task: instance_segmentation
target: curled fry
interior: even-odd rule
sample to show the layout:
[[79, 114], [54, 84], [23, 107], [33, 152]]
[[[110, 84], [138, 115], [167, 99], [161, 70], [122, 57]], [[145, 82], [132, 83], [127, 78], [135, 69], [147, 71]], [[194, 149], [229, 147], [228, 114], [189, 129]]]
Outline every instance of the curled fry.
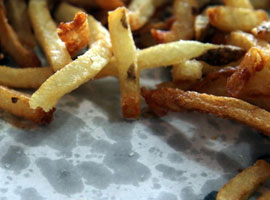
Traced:
[[84, 48], [89, 44], [90, 36], [90, 32], [87, 18], [87, 14], [86, 14], [82, 12], [78, 12], [75, 17], [74, 21], [60, 24], [57, 31], [59, 36], [63, 42], [65, 42], [67, 49], [73, 58], [77, 53]]

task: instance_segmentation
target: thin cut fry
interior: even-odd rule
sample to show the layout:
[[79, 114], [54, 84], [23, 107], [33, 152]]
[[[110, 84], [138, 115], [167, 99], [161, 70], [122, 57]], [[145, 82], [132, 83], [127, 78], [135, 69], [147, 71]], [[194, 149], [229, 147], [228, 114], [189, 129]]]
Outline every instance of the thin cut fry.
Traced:
[[258, 26], [254, 28], [253, 28], [251, 32], [258, 38], [265, 40], [268, 42], [270, 41], [270, 21], [264, 21], [263, 23]]
[[89, 16], [88, 20], [90, 28], [90, 34], [92, 39], [90, 42], [91, 48], [81, 56], [58, 71], [43, 83], [39, 89], [33, 94], [30, 100], [30, 106], [34, 109], [40, 106], [43, 110], [47, 111], [51, 110], [57, 103], [62, 96], [68, 93], [77, 88], [84, 83], [95, 77], [95, 76], [109, 61], [111, 57], [111, 44], [108, 31], [97, 21], [91, 16]]
[[161, 43], [165, 43], [173, 41], [176, 41], [181, 39], [186, 40], [192, 39], [194, 35], [194, 25], [195, 17], [197, 13], [198, 9], [198, 4], [196, 0], [175, 0], [174, 2], [173, 9], [173, 13], [175, 18], [175, 22], [173, 23], [170, 31], [152, 30], [152, 33], [156, 40]]
[[240, 47], [246, 50], [247, 52], [250, 48], [255, 47], [257, 47], [262, 49], [267, 48], [265, 49], [270, 49], [270, 45], [265, 41], [260, 39], [255, 38], [254, 35], [240, 31], [233, 31], [235, 32], [231, 32], [227, 39], [227, 44], [228, 44]]
[[95, 0], [95, 1], [97, 4], [98, 5], [102, 8], [108, 10], [112, 10], [125, 5], [124, 4], [121, 0], [109, 0], [111, 1], [105, 0]]
[[152, 15], [153, 15], [156, 8], [166, 2], [166, 0], [158, 0], [160, 1], [154, 0], [132, 0], [128, 8], [130, 11], [129, 17], [130, 21], [131, 29], [133, 30], [137, 30], [147, 23], [147, 22]]
[[14, 60], [19, 66], [24, 67], [36, 67], [40, 66], [40, 64], [39, 60], [33, 51], [24, 48], [15, 32], [12, 28], [8, 23], [5, 14], [5, 8], [3, 2], [3, 0], [0, 0], [0, 44], [4, 51], [8, 54], [13, 57]]
[[224, 0], [226, 6], [241, 8], [244, 8], [253, 9], [253, 7], [249, 0]]
[[29, 96], [25, 94], [12, 90], [2, 86], [0, 86], [0, 109], [7, 111], [17, 116], [22, 117], [28, 120], [30, 120], [40, 125], [49, 123], [52, 121], [53, 113], [55, 109], [47, 113], [43, 111], [43, 110], [39, 108], [35, 109], [31, 109], [29, 106]]
[[222, 187], [218, 193], [217, 198], [217, 200], [247, 200], [252, 193], [263, 183], [270, 177], [270, 168], [269, 163], [263, 160], [258, 160], [254, 165], [248, 168], [230, 180], [227, 184]]
[[31, 25], [29, 17], [27, 10], [27, 4], [25, 0], [10, 0], [12, 1], [7, 1], [7, 15], [9, 19], [11, 24], [18, 35], [19, 38], [23, 45], [29, 48], [29, 49], [33, 49], [35, 46], [35, 39], [33, 33], [32, 35]]
[[0, 84], [6, 86], [14, 88], [37, 88], [53, 74], [53, 70], [49, 67], [35, 68], [13, 68], [5, 66], [0, 66]]
[[257, 107], [238, 99], [227, 97], [220, 97], [212, 95], [198, 93], [189, 91], [185, 92], [177, 89], [163, 88], [151, 91], [148, 91], [145, 89], [142, 90], [142, 94], [150, 108], [158, 115], [162, 115], [166, 114], [168, 110], [179, 111], [184, 108], [190, 110], [195, 110], [215, 114], [219, 116], [236, 120], [244, 123], [261, 131], [266, 135], [270, 135], [270, 124], [268, 123], [270, 119], [270, 113], [258, 107]]
[[138, 118], [140, 115], [140, 95], [139, 76], [140, 76], [138, 67], [137, 62], [137, 53], [128, 21], [127, 10], [124, 8], [118, 8], [113, 12], [109, 13], [109, 29], [111, 37], [112, 45], [113, 49], [113, 53], [116, 59], [118, 69], [120, 85], [121, 95], [121, 99], [122, 111], [124, 118]]
[[72, 57], [75, 57], [79, 51], [86, 47], [89, 43], [90, 37], [90, 32], [88, 23], [87, 14], [86, 14], [82, 12], [78, 12], [75, 17], [74, 21], [66, 23], [61, 23], [58, 28], [58, 34], [62, 41], [65, 42], [67, 48]]
[[64, 42], [62, 42], [57, 33], [57, 29], [56, 25], [51, 17], [46, 1], [36, 0], [30, 0], [29, 5], [29, 13], [30, 17], [34, 30], [36, 36], [38, 41], [43, 49], [50, 65], [54, 71], [56, 71], [62, 68], [66, 65], [71, 62], [71, 58], [67, 49]]
[[264, 194], [257, 199], [258, 200], [269, 200], [270, 198], [270, 190], [267, 190], [267, 191], [263, 193]]
[[270, 65], [269, 54], [270, 54], [269, 50], [261, 50], [253, 46], [245, 56], [241, 63], [238, 67], [236, 72], [229, 78], [227, 86], [229, 93], [234, 97], [240, 97], [243, 95], [270, 95], [269, 86], [270, 86], [270, 82], [269, 78], [270, 74]]
[[[240, 52], [244, 52], [241, 49], [226, 45], [216, 45], [207, 43], [203, 43], [195, 41], [190, 41], [180, 40], [182, 41], [173, 42], [165, 44], [161, 44], [150, 47], [139, 51], [138, 54], [138, 65], [140, 70], [158, 67], [162, 67], [174, 65], [184, 61], [193, 59], [198, 58], [202, 60], [207, 60], [202, 58], [208, 57], [207, 55], [215, 50], [217, 50], [213, 52], [217, 52], [228, 51], [226, 50], [231, 49], [230, 55], [234, 54], [234, 53], [240, 56]], [[104, 77], [109, 75], [116, 76], [117, 74], [117, 65], [114, 60], [111, 60], [109, 64], [102, 70], [98, 76], [99, 78]], [[219, 61], [221, 57], [214, 57], [208, 60], [214, 60]]]
[[227, 32], [240, 30], [249, 32], [253, 28], [257, 26], [264, 21], [268, 19], [267, 14], [265, 11], [259, 10], [253, 10], [245, 8], [239, 8], [220, 6], [216, 6], [218, 7], [214, 7], [207, 9], [207, 12], [211, 25], [223, 31], [229, 31]]

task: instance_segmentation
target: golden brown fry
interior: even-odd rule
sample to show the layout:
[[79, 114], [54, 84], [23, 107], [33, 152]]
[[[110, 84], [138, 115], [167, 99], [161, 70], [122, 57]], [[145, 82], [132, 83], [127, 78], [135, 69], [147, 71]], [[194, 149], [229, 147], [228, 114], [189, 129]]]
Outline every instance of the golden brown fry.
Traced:
[[261, 196], [256, 200], [269, 200], [270, 198], [270, 190], [268, 190], [261, 195], [263, 196]]
[[111, 37], [113, 53], [115, 57], [118, 69], [118, 75], [120, 83], [121, 97], [122, 113], [125, 118], [139, 118], [141, 110], [140, 100], [139, 71], [137, 63], [137, 52], [136, 47], [134, 43], [129, 23], [126, 9], [122, 7], [117, 9], [114, 11], [109, 13], [109, 29]]
[[158, 115], [162, 115], [166, 114], [168, 110], [177, 111], [181, 110], [183, 108], [190, 110], [195, 110], [214, 114], [219, 116], [236, 120], [244, 123], [261, 131], [266, 135], [270, 135], [270, 124], [268, 123], [270, 119], [270, 113], [258, 107], [257, 107], [238, 99], [227, 97], [220, 97], [212, 95], [198, 93], [189, 91], [185, 92], [182, 90], [166, 88], [160, 88], [160, 89], [149, 91], [145, 89], [142, 90], [142, 94], [150, 108]]
[[96, 4], [102, 8], [106, 10], [113, 10], [119, 7], [124, 6], [124, 3], [120, 0], [109, 0], [111, 1], [105, 0], [95, 0]]
[[53, 69], [55, 71], [59, 70], [72, 61], [64, 42], [62, 42], [57, 33], [57, 28], [55, 23], [52, 18], [48, 9], [47, 2], [42, 0], [30, 0], [29, 5], [29, 13], [30, 17], [34, 30], [36, 36], [38, 41], [43, 49], [47, 59], [50, 65]]
[[137, 30], [147, 23], [147, 22], [149, 19], [154, 13], [155, 9], [165, 3], [166, 3], [166, 0], [132, 0], [128, 8], [130, 12], [129, 15], [130, 23], [132, 31], [133, 30]]
[[13, 68], [5, 66], [0, 66], [0, 84], [6, 86], [14, 88], [37, 88], [50, 77], [53, 73], [52, 69], [50, 67], [34, 68]]
[[253, 28], [251, 32], [258, 38], [263, 39], [261, 40], [266, 40], [268, 43], [270, 40], [270, 21], [264, 21], [263, 23], [258, 26], [254, 28]]
[[72, 57], [75, 57], [79, 51], [86, 47], [89, 43], [90, 37], [90, 32], [88, 22], [87, 14], [86, 14], [82, 12], [78, 12], [72, 22], [62, 23], [59, 25], [58, 30], [58, 34], [62, 41], [65, 42], [67, 48]]
[[218, 6], [216, 7], [209, 8], [208, 7], [207, 12], [211, 25], [223, 31], [229, 31], [227, 32], [233, 31], [240, 30], [249, 32], [253, 28], [257, 26], [264, 21], [268, 19], [267, 14], [265, 11], [259, 10], [254, 10], [243, 8], [238, 8], [222, 6]]
[[108, 31], [97, 21], [93, 17], [89, 15], [88, 20], [90, 31], [91, 38], [90, 42], [91, 48], [86, 52], [57, 72], [45, 81], [41, 86], [32, 96], [30, 100], [30, 104], [31, 108], [35, 108], [40, 107], [44, 110], [47, 111], [51, 110], [57, 103], [61, 97], [68, 93], [77, 88], [84, 83], [95, 77], [109, 61], [112, 55], [111, 50], [111, 44]]
[[19, 38], [22, 44], [30, 49], [34, 48], [36, 44], [34, 36], [31, 29], [31, 25], [27, 9], [27, 4], [25, 0], [10, 0], [12, 1], [7, 1], [7, 15], [11, 24], [18, 35]]
[[269, 163], [263, 160], [258, 160], [254, 165], [246, 169], [239, 174], [233, 178], [219, 190], [216, 200], [247, 200], [252, 193], [263, 183], [269, 178], [270, 174], [270, 168]]
[[26, 94], [21, 93], [14, 90], [12, 90], [2, 86], [0, 86], [0, 109], [7, 111], [17, 116], [22, 117], [28, 120], [30, 120], [40, 125], [49, 123], [52, 121], [53, 113], [55, 109], [47, 113], [43, 111], [43, 110], [39, 108], [35, 109], [31, 109], [29, 105], [29, 96]]
[[235, 32], [231, 32], [227, 39], [227, 44], [228, 44], [240, 47], [246, 50], [247, 52], [250, 48], [254, 47], [257, 47], [263, 49], [270, 49], [270, 45], [265, 41], [260, 39], [255, 38], [254, 35], [240, 31], [233, 31]]
[[38, 58], [33, 51], [25, 49], [18, 39], [18, 37], [15, 32], [12, 28], [8, 23], [5, 14], [5, 8], [3, 2], [3, 0], [0, 0], [0, 44], [5, 52], [10, 55], [19, 66], [24, 67], [36, 67], [40, 66], [40, 63]]
[[249, 0], [224, 0], [226, 6], [234, 7], [239, 8], [244, 8], [253, 9], [253, 7]]
[[237, 70], [229, 79], [227, 84], [228, 92], [234, 97], [240, 97], [243, 95], [269, 95], [270, 93], [269, 89], [270, 81], [268, 77], [270, 76], [270, 63], [269, 56], [270, 52], [267, 50], [261, 50], [253, 46], [245, 56]]
[[198, 4], [196, 0], [176, 0], [174, 1], [173, 10], [173, 14], [175, 18], [175, 22], [173, 23], [170, 31], [165, 31], [157, 30], [153, 29], [152, 32], [153, 35], [158, 42], [163, 43], [180, 40], [180, 39], [187, 40], [192, 39], [194, 36], [194, 25], [195, 17], [198, 11]]

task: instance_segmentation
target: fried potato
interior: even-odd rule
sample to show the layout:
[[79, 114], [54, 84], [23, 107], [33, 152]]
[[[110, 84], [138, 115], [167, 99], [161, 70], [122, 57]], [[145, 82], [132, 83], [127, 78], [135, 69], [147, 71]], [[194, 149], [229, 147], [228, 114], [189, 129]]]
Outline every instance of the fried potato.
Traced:
[[248, 199], [251, 194], [263, 183], [270, 177], [270, 168], [269, 163], [263, 160], [258, 160], [254, 165], [246, 169], [233, 178], [225, 185], [220, 189], [217, 195], [217, 200], [244, 200]]
[[252, 47], [245, 56], [241, 63], [238, 67], [236, 72], [228, 79], [228, 85], [227, 83], [228, 92], [234, 97], [240, 97], [243, 95], [270, 95], [270, 81], [268, 77], [270, 76], [270, 62], [269, 57], [270, 53], [269, 50], [261, 50], [255, 47]]
[[[204, 61], [211, 63], [215, 63], [213, 62], [220, 64], [233, 62], [231, 61], [235, 60], [231, 58], [239, 59], [241, 57], [236, 57], [233, 54], [241, 55], [243, 51], [242, 49], [230, 46], [222, 45], [216, 45], [207, 43], [203, 43], [195, 41], [190, 41], [180, 40], [182, 41], [173, 42], [165, 44], [161, 44], [150, 47], [139, 51], [138, 54], [138, 65], [141, 70], [158, 67], [164, 67], [173, 65], [178, 64], [187, 60], [197, 59], [202, 60], [206, 60]], [[109, 75], [116, 76], [117, 74], [117, 65], [114, 60], [111, 60], [109, 64], [102, 70], [98, 76], [99, 78], [109, 76]], [[224, 59], [224, 55], [217, 52], [230, 52], [232, 53], [227, 54], [226, 59]], [[211, 57], [210, 55], [215, 55], [215, 57]], [[218, 60], [222, 61], [222, 63], [216, 61]], [[232, 55], [234, 56], [227, 56]]]
[[178, 89], [164, 88], [154, 90], [150, 91], [142, 88], [142, 94], [146, 101], [149, 107], [158, 115], [162, 115], [166, 114], [168, 110], [176, 111], [180, 111], [184, 108], [188, 110], [195, 110], [203, 112], [211, 113], [219, 116], [236, 120], [244, 123], [261, 131], [266, 135], [270, 135], [270, 125], [268, 122], [270, 118], [270, 113], [256, 106], [250, 104], [241, 100], [229, 97], [220, 97], [212, 95], [206, 94], [202, 94], [195, 92], [187, 91], [187, 92]]
[[0, 84], [6, 86], [14, 88], [37, 88], [53, 74], [53, 70], [49, 67], [35, 68], [13, 68], [5, 66], [0, 66]]
[[91, 47], [86, 52], [57, 72], [45, 81], [41, 86], [32, 96], [30, 100], [30, 106], [34, 109], [40, 107], [45, 111], [51, 110], [57, 103], [61, 97], [68, 93], [77, 88], [84, 83], [95, 77], [109, 61], [112, 55], [111, 48], [111, 44], [108, 31], [97, 21], [93, 17], [89, 15], [88, 17], [88, 21], [90, 28], [90, 32], [91, 38], [90, 43]]
[[258, 200], [269, 200], [270, 198], [270, 190], [267, 190], [267, 191], [263, 193], [264, 194], [257, 199]]
[[252, 29], [251, 33], [252, 31], [252, 35], [253, 34], [258, 38], [263, 39], [261, 40], [266, 40], [268, 43], [270, 40], [270, 21], [264, 21], [263, 23], [256, 27]]
[[31, 25], [27, 9], [27, 4], [25, 0], [10, 0], [12, 1], [7, 1], [7, 15], [10, 23], [16, 32], [19, 38], [19, 39], [24, 46], [30, 48], [28, 49], [32, 49], [34, 48], [36, 44], [35, 39], [33, 33], [32, 35]]
[[209, 18], [211, 25], [223, 31], [227, 31], [229, 32], [239, 30], [245, 31], [249, 32], [253, 28], [257, 26], [264, 21], [268, 19], [267, 14], [265, 11], [259, 10], [253, 10], [245, 8], [226, 7], [224, 6], [218, 6], [216, 7], [208, 8], [207, 10], [207, 14]]
[[210, 24], [208, 16], [204, 15], [200, 14], [202, 15], [197, 15], [195, 19], [194, 26], [195, 36], [196, 40], [201, 41], [205, 41], [213, 35], [214, 31], [213, 27]]
[[188, 60], [173, 66], [172, 72], [173, 82], [181, 81], [186, 80], [191, 80], [189, 81], [196, 80], [194, 81], [201, 79], [203, 74], [202, 73], [203, 66], [201, 63], [201, 62], [194, 60]]
[[60, 23], [60, 24], [57, 31], [59, 36], [63, 42], [65, 42], [67, 48], [69, 52], [72, 57], [75, 57], [78, 53], [80, 51], [84, 48], [89, 44], [90, 36], [90, 32], [88, 22], [87, 14], [86, 14], [82, 12], [78, 12], [75, 17], [73, 21], [65, 23]]
[[96, 4], [102, 8], [106, 10], [112, 10], [125, 5], [124, 4], [121, 0], [109, 0], [111, 1], [105, 0], [95, 0]]
[[224, 0], [225, 5], [227, 6], [239, 8], [244, 8], [253, 9], [253, 7], [249, 0]]
[[59, 70], [72, 61], [64, 42], [62, 42], [57, 33], [57, 28], [55, 23], [52, 18], [48, 9], [47, 2], [39, 0], [30, 0], [29, 5], [29, 13], [36, 37], [42, 48], [50, 65], [53, 69], [55, 71]]
[[113, 53], [115, 57], [118, 69], [118, 75], [120, 83], [121, 99], [122, 113], [125, 118], [139, 118], [141, 110], [140, 99], [140, 88], [139, 81], [140, 75], [137, 62], [137, 51], [135, 46], [130, 28], [128, 14], [127, 16], [127, 11], [125, 8], [121, 7], [112, 12], [109, 13], [109, 19], [108, 17], [109, 25], [109, 29], [111, 38]]
[[49, 123], [52, 121], [53, 113], [55, 109], [47, 113], [43, 111], [43, 110], [39, 108], [35, 109], [31, 109], [29, 106], [29, 96], [26, 94], [21, 93], [14, 90], [12, 90], [2, 86], [0, 86], [0, 109], [7, 111], [17, 116], [22, 117], [28, 120], [30, 120], [40, 125]]
[[149, 19], [154, 13], [156, 8], [166, 2], [166, 0], [132, 0], [129, 6], [128, 5], [129, 12], [130, 10], [129, 16], [131, 28], [133, 30], [137, 30], [141, 28], [142, 26], [146, 24]]
[[231, 32], [227, 39], [227, 44], [237, 46], [242, 48], [246, 50], [247, 52], [250, 48], [255, 47], [257, 47], [263, 49], [265, 48], [268, 49], [270, 48], [270, 46], [266, 41], [259, 39], [255, 38], [254, 35], [240, 31], [233, 31], [235, 32]]
[[194, 25], [195, 17], [198, 11], [198, 4], [196, 0], [176, 0], [174, 1], [173, 10], [173, 14], [175, 18], [175, 22], [173, 23], [170, 31], [164, 31], [152, 29], [152, 33], [156, 40], [160, 43], [165, 43], [173, 41], [176, 41], [181, 39], [186, 40], [192, 39], [194, 36]]
[[5, 13], [5, 9], [4, 5], [3, 0], [0, 0], [0, 44], [4, 52], [5, 52], [10, 55], [19, 66], [24, 67], [36, 67], [40, 66], [40, 63], [38, 58], [32, 50], [29, 50], [24, 47], [23, 46], [19, 40], [19, 39], [12, 27], [8, 24]]

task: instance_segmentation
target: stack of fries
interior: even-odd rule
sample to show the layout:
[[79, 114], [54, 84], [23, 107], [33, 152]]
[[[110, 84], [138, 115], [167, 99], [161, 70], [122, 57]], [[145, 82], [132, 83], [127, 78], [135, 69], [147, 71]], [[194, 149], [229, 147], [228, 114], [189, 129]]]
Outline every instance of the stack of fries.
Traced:
[[[215, 114], [220, 116], [237, 120], [261, 131], [266, 135], [270, 135], [270, 105], [269, 101], [270, 89], [270, 56], [270, 25], [266, 10], [270, 4], [268, 0], [257, 1], [241, 0], [225, 0], [216, 5], [210, 0], [201, 1], [193, 0], [133, 0], [129, 1], [119, 0], [82, 0], [76, 1], [70, 0], [57, 2], [42, 0], [16, 0], [8, 1], [0, 0], [0, 45], [1, 51], [0, 60], [9, 55], [20, 68], [13, 68], [6, 66], [0, 66], [0, 108], [16, 115], [33, 121], [41, 125], [51, 122], [56, 104], [62, 97], [90, 80], [111, 76], [118, 77], [120, 83], [122, 112], [124, 118], [139, 118], [141, 113], [141, 94], [151, 109], [156, 115], [163, 115], [170, 111], [195, 110]], [[217, 199], [246, 199], [255, 188], [269, 177], [269, 164], [259, 160], [254, 166], [243, 172], [222, 189], [218, 195]], [[156, 90], [140, 89], [140, 71], [145, 69], [172, 66], [172, 82], [159, 84]], [[44, 52], [49, 65], [40, 67], [40, 61], [34, 50], [38, 44]], [[228, 191], [233, 191], [238, 182], [246, 182], [245, 192], [230, 192], [233, 196], [227, 196]], [[8, 88], [37, 89], [31, 96]], [[138, 50], [138, 44], [146, 48]]]

